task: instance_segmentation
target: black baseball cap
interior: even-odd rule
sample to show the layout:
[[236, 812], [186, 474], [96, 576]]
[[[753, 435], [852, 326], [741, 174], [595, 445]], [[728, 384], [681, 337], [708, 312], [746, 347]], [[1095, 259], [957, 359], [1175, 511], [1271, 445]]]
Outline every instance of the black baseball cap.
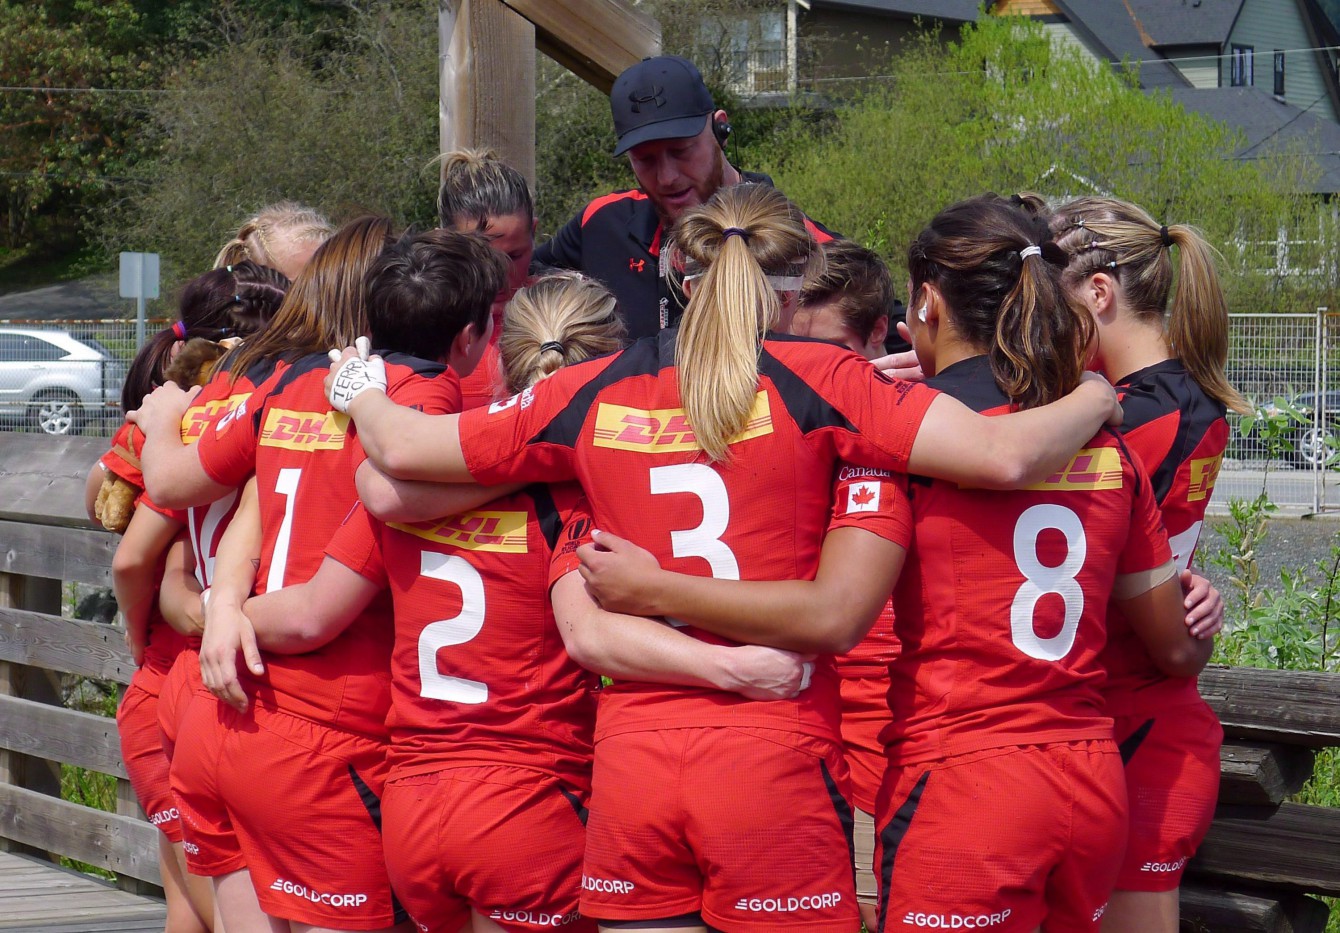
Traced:
[[618, 140], [614, 155], [620, 155], [637, 145], [646, 141], [697, 136], [706, 124], [706, 120], [716, 107], [698, 69], [690, 61], [678, 56], [659, 56], [645, 59], [624, 71], [615, 81], [610, 94], [611, 111]]

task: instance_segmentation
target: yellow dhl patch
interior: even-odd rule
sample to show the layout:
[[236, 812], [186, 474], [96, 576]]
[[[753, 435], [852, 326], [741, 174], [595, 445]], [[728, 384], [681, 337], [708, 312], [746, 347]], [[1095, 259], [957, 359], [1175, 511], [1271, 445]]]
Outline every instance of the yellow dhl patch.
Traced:
[[405, 524], [401, 523], [387, 523], [390, 527], [426, 540], [467, 550], [509, 553], [524, 553], [528, 552], [527, 513], [511, 511], [481, 511], [467, 512], [430, 523]]
[[[700, 449], [683, 409], [644, 410], [605, 403], [600, 403], [597, 413], [593, 441], [594, 446], [635, 452], [658, 453], [691, 451]], [[767, 392], [758, 391], [745, 428], [730, 441], [734, 443], [773, 433], [774, 429]]]
[[258, 442], [259, 446], [301, 450], [334, 450], [342, 448], [346, 443], [349, 415], [334, 411], [316, 412], [270, 409], [267, 414]]
[[213, 421], [222, 413], [230, 411], [249, 398], [251, 393], [240, 393], [221, 399], [212, 400], [201, 406], [193, 406], [189, 408], [183, 418], [181, 429], [181, 438], [184, 444], [191, 444], [198, 441], [206, 426]]
[[1187, 501], [1191, 502], [1204, 500], [1210, 495], [1216, 483], [1222, 460], [1222, 454], [1212, 457], [1193, 460], [1189, 462], [1189, 475]]
[[1119, 450], [1114, 447], [1081, 449], [1063, 470], [1028, 488], [1034, 490], [1090, 491], [1120, 489], [1123, 482], [1122, 468]]

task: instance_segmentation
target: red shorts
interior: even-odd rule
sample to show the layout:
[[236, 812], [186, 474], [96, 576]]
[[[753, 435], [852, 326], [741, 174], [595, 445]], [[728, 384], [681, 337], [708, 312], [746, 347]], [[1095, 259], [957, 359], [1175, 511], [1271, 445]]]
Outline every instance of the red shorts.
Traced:
[[[218, 779], [224, 739], [228, 730], [229, 710], [203, 689], [187, 705], [184, 717], [177, 723], [182, 737], [171, 759], [170, 777], [173, 794], [180, 812], [185, 859], [190, 873], [203, 876], [221, 876], [246, 867], [232, 822], [219, 792]], [[160, 721], [164, 716], [160, 707]]]
[[507, 931], [547, 930], [558, 927], [574, 933], [596, 933], [595, 921], [581, 918], [578, 911], [586, 811], [580, 798], [555, 778], [529, 769], [501, 766], [467, 766], [390, 781], [383, 799], [386, 864], [395, 892], [421, 930], [455, 933], [469, 923], [472, 909]]
[[[274, 918], [347, 930], [382, 929], [406, 919], [393, 897], [382, 854], [380, 798], [385, 778], [385, 742], [337, 730], [254, 703], [244, 715], [221, 703], [201, 702], [209, 694], [197, 694], [190, 705], [174, 762], [173, 778], [180, 798], [187, 841], [193, 841], [196, 818], [205, 818], [207, 830], [221, 838], [231, 831], [250, 875], [263, 911]], [[214, 738], [203, 743], [213, 756], [197, 755], [195, 730], [212, 704]], [[214, 758], [214, 780], [187, 770], [184, 760], [203, 764]], [[218, 870], [197, 871], [188, 850], [188, 865], [194, 873], [218, 875]], [[195, 787], [185, 782], [188, 776], [202, 779]]]
[[889, 680], [886, 676], [855, 678], [842, 677], [839, 681], [841, 700], [841, 735], [844, 754], [850, 771], [853, 798], [857, 806], [872, 814], [887, 765], [885, 749], [879, 738], [879, 733], [892, 719], [888, 701]]
[[617, 734], [597, 742], [581, 901], [582, 914], [606, 920], [649, 920], [699, 913], [707, 924], [727, 933], [789, 929], [848, 933], [860, 927], [852, 874], [852, 821], [845, 766], [837, 743], [774, 729], [714, 727]]
[[1044, 928], [1069, 931], [1096, 930], [1116, 881], [1126, 835], [1126, 798], [1120, 758], [1113, 742], [1101, 740], [993, 749], [937, 761], [890, 767], [877, 811], [878, 836], [875, 859], [880, 875], [880, 929], [988, 929], [996, 933]]
[[199, 664], [199, 650], [194, 647], [185, 647], [179, 654], [162, 684], [158, 709], [159, 725], [163, 738], [163, 750], [170, 762], [174, 754], [177, 738], [190, 701], [198, 691], [203, 689]]
[[137, 685], [138, 672], [126, 690], [118, 707], [116, 718], [120, 740], [122, 758], [133, 790], [140, 805], [150, 821], [173, 843], [182, 842], [179, 812], [169, 781], [169, 761], [164, 752], [164, 744], [158, 720], [159, 698]]
[[1117, 886], [1117, 890], [1155, 892], [1177, 889], [1186, 864], [1208, 832], [1217, 802], [1221, 765], [1222, 726], [1208, 704], [1202, 703], [1171, 708], [1152, 716], [1116, 717], [1115, 734], [1125, 763], [1130, 815], [1129, 839]]

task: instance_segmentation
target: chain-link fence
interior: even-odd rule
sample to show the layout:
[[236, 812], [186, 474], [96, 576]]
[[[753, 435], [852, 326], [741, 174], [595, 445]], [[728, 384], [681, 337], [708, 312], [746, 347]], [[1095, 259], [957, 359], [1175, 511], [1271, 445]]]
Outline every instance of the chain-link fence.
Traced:
[[[108, 436], [122, 420], [121, 392], [129, 364], [136, 352], [136, 322], [132, 320], [12, 320], [0, 320], [0, 430], [38, 431], [55, 435], [82, 433]], [[152, 334], [169, 322], [159, 320], [146, 323], [146, 334]]]
[[1230, 416], [1235, 428], [1218, 484], [1216, 503], [1223, 507], [1231, 497], [1251, 498], [1264, 490], [1276, 504], [1316, 512], [1340, 507], [1340, 483], [1335, 444], [1340, 428], [1340, 314], [1323, 308], [1311, 314], [1233, 314], [1231, 320], [1228, 378], [1255, 405], [1260, 415], [1277, 422], [1271, 427], [1258, 423], [1250, 433], [1240, 431], [1242, 418]]
[[[1276, 504], [1313, 511], [1340, 508], [1340, 481], [1335, 444], [1340, 440], [1340, 314], [1323, 310], [1309, 314], [1232, 314], [1229, 378], [1263, 413], [1286, 413], [1277, 443], [1259, 429], [1246, 436], [1236, 429], [1241, 419], [1233, 418], [1235, 429], [1220, 477], [1216, 505], [1223, 508], [1230, 497], [1252, 498], [1264, 488]], [[0, 320], [0, 431], [15, 430], [109, 435], [121, 421], [121, 385], [136, 350], [135, 320], [15, 320]], [[145, 327], [149, 336], [169, 323], [163, 320], [150, 320]]]

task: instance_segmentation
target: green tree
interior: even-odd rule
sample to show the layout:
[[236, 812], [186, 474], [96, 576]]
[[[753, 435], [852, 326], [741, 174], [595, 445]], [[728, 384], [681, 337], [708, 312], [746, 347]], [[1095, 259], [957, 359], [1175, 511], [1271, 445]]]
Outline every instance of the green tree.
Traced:
[[435, 5], [393, 0], [350, 9], [334, 40], [255, 20], [235, 21], [221, 43], [207, 55], [185, 62], [165, 80], [170, 93], [155, 99], [146, 114], [141, 144], [146, 155], [128, 171], [140, 184], [106, 215], [99, 232], [107, 248], [158, 249], [180, 275], [206, 267], [217, 249], [256, 208], [281, 198], [308, 202], [342, 219], [363, 211], [385, 212], [401, 223], [431, 224], [435, 220], [437, 112]]
[[[838, 109], [830, 126], [819, 134], [803, 125], [782, 143], [760, 154], [784, 191], [831, 226], [882, 251], [896, 267], [903, 268], [906, 245], [932, 215], [947, 203], [987, 190], [1006, 192], [1033, 190], [1056, 199], [1089, 194], [1106, 194], [1135, 201], [1166, 221], [1198, 224], [1223, 254], [1232, 304], [1237, 310], [1298, 310], [1334, 289], [1334, 275], [1280, 276], [1273, 245], [1280, 229], [1299, 231], [1297, 237], [1318, 240], [1319, 204], [1302, 192], [1312, 167], [1287, 150], [1251, 162], [1233, 158], [1243, 143], [1230, 129], [1185, 111], [1165, 95], [1141, 93], [1133, 79], [1087, 59], [1079, 50], [1056, 45], [1041, 25], [1027, 20], [988, 17], [964, 31], [961, 41], [944, 45], [931, 33], [891, 64], [892, 82]], [[1309, 260], [1303, 253], [1323, 246], [1313, 242], [1290, 257], [1298, 266]]]
[[120, 170], [132, 127], [120, 116], [109, 95], [87, 89], [112, 87], [133, 90], [144, 87], [152, 73], [139, 53], [140, 16], [128, 0], [80, 0], [62, 5], [24, 0], [0, 0], [0, 85], [16, 89], [0, 93], [0, 125], [4, 142], [0, 146], [0, 189], [3, 193], [4, 224], [0, 244], [11, 249], [35, 243], [62, 244], [78, 237], [77, 214], [81, 207], [105, 201], [107, 176]]

